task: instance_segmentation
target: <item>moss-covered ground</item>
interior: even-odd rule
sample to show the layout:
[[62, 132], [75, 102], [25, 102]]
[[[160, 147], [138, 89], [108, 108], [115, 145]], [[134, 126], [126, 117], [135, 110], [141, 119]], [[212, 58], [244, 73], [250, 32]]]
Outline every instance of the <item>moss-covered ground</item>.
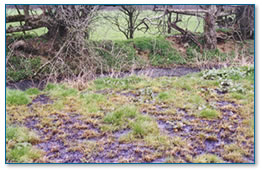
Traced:
[[86, 83], [84, 87], [80, 90], [67, 83], [54, 84], [50, 83], [42, 90], [31, 88], [25, 91], [7, 89], [6, 106], [6, 129], [7, 163], [142, 163], [254, 163], [254, 67], [240, 67], [205, 71], [180, 77], [163, 77], [151, 78], [144, 76], [131, 76], [123, 78], [100, 78]]

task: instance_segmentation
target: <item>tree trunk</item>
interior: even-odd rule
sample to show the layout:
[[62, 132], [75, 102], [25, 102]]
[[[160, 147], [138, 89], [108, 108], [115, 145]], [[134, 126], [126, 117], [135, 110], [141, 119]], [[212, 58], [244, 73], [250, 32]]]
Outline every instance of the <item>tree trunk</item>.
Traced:
[[216, 13], [217, 9], [215, 5], [211, 5], [207, 7], [208, 12], [205, 15], [204, 21], [205, 21], [204, 29], [204, 33], [205, 49], [216, 49], [217, 47], [216, 30], [215, 26], [216, 22]]
[[172, 33], [171, 32], [171, 28], [172, 29], [170, 24], [172, 21], [172, 13], [169, 13], [168, 16], [168, 34]]
[[245, 5], [237, 8], [236, 17], [236, 24], [237, 24], [239, 28], [239, 32], [241, 33], [241, 36], [243, 40], [248, 39], [253, 39], [254, 31], [254, 6], [252, 5]]
[[133, 17], [134, 13], [135, 12], [129, 12], [129, 39], [133, 39], [134, 37], [134, 26], [133, 19], [134, 15]]

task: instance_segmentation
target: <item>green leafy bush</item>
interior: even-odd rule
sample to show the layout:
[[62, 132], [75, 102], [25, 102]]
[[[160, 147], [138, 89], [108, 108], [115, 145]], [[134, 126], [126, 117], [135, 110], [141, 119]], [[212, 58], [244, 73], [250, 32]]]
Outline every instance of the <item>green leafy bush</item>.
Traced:
[[37, 72], [41, 65], [41, 59], [38, 57], [32, 58], [28, 58], [12, 56], [8, 61], [7, 68], [7, 80], [10, 81], [16, 82], [17, 81], [25, 79], [28, 79], [33, 76], [34, 73]]
[[211, 80], [228, 79], [237, 80], [242, 79], [246, 77], [249, 77], [254, 75], [254, 67], [236, 67], [238, 68], [231, 67], [233, 68], [228, 68], [222, 69], [216, 70], [218, 69], [207, 70], [203, 72], [202, 71], [202, 76], [204, 79]]
[[208, 80], [218, 80], [219, 82], [219, 89], [220, 91], [225, 93], [230, 92], [244, 93], [246, 92], [246, 88], [240, 83], [236, 83], [236, 81], [245, 79], [250, 80], [252, 81], [254, 78], [254, 67], [239, 67], [237, 68], [228, 68], [217, 70], [215, 69], [209, 70], [202, 72], [202, 78]]

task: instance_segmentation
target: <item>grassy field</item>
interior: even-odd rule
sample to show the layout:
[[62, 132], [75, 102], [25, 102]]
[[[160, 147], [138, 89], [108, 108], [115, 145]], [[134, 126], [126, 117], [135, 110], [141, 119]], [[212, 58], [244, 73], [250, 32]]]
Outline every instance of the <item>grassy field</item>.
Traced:
[[[112, 25], [109, 21], [105, 20], [102, 16], [108, 15], [110, 16], [114, 16], [119, 15], [120, 12], [116, 11], [100, 11], [98, 15], [99, 15], [98, 20], [95, 22], [90, 35], [90, 39], [95, 40], [124, 40], [126, 39], [124, 35], [118, 31], [116, 26]], [[200, 23], [198, 27], [198, 21], [197, 17], [193, 16], [193, 17], [186, 16], [180, 15], [182, 21], [178, 25], [183, 28], [187, 28], [189, 30], [193, 32], [197, 32], [202, 33], [203, 31], [203, 21], [204, 20], [200, 19]], [[152, 37], [159, 36], [156, 26], [151, 25], [149, 24], [150, 28], [148, 32], [144, 33], [143, 31], [136, 31], [135, 33], [135, 37]], [[27, 34], [31, 34], [40, 36], [48, 32], [47, 28], [38, 28], [40, 29], [35, 29], [31, 31], [26, 31]], [[140, 20], [141, 19], [145, 17], [153, 17], [162, 14], [158, 12], [158, 13], [151, 11], [147, 10], [143, 10], [140, 16]], [[14, 9], [7, 9], [6, 13], [7, 17], [9, 15], [16, 15], [18, 14], [16, 10]], [[6, 27], [7, 29], [10, 25], [15, 26], [19, 26], [20, 24], [19, 22], [15, 22], [13, 23], [7, 23]], [[37, 14], [41, 14], [41, 10], [35, 10], [36, 15]], [[177, 34], [178, 32], [174, 30], [173, 30], [171, 34]], [[123, 18], [122, 18], [121, 22], [125, 25], [127, 25], [126, 24]], [[22, 32], [20, 32], [16, 34], [22, 34]], [[23, 14], [23, 10], [21, 10], [22, 15]]]
[[80, 91], [72, 83], [56, 84], [48, 84], [42, 91], [35, 88], [31, 88], [25, 91], [7, 89], [6, 105], [7, 117], [6, 123], [7, 127], [7, 162], [12, 163], [16, 162], [23, 163], [27, 162], [58, 163], [88, 163], [92, 162], [101, 163], [112, 162], [127, 163], [131, 162], [142, 163], [254, 163], [254, 67], [242, 67], [240, 68], [230, 68], [218, 70], [210, 70], [181, 77], [169, 77], [151, 78], [144, 76], [131, 76], [124, 78], [99, 78], [85, 84]]
[[[102, 18], [101, 18], [95, 23], [95, 27], [94, 30], [96, 30], [91, 33], [91, 39], [94, 40], [122, 40], [126, 39], [124, 35], [118, 31], [117, 27], [113, 25], [108, 21]], [[192, 17], [180, 15], [182, 22], [178, 24], [181, 27], [185, 29], [186, 28], [191, 31], [194, 32], [194, 31], [202, 33], [203, 31], [203, 20], [200, 20], [200, 24], [198, 27], [198, 21], [197, 17]], [[150, 25], [149, 23], [150, 28], [148, 32], [144, 33], [143, 31], [136, 31], [135, 33], [135, 37], [153, 37], [161, 35], [158, 31], [158, 30], [155, 25]], [[156, 16], [158, 16], [162, 13], [156, 12], [146, 10], [144, 12], [143, 10], [139, 18], [142, 19], [146, 17], [152, 18]], [[99, 13], [103, 14], [102, 15], [116, 16], [122, 13], [115, 11], [103, 11]], [[173, 29], [171, 35], [173, 34], [177, 34], [178, 32]], [[123, 18], [122, 18], [121, 22], [125, 25], [125, 22]]]

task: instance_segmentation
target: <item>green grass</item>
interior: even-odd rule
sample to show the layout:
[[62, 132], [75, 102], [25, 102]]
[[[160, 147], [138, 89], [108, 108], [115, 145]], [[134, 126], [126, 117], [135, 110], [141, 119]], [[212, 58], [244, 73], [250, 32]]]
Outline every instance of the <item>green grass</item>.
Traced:
[[14, 147], [14, 148], [7, 152], [6, 157], [8, 162], [13, 163], [32, 163], [39, 159], [42, 156], [43, 152], [33, 147], [29, 144], [19, 144]]
[[24, 127], [18, 127], [12, 126], [8, 126], [6, 129], [6, 136], [7, 142], [12, 140], [19, 143], [23, 142], [34, 143], [39, 141], [39, 139], [37, 135], [33, 132], [32, 132], [28, 129]]
[[67, 85], [59, 84], [53, 84], [49, 83], [49, 85], [48, 83], [45, 89], [45, 91], [48, 91], [48, 94], [53, 97], [58, 98], [63, 98], [61, 99], [71, 96], [75, 96], [79, 93], [78, 92], [76, 89], [65, 86]]
[[111, 113], [110, 113], [104, 117], [104, 122], [108, 124], [111, 124], [115, 126], [120, 126], [127, 122], [127, 120], [131, 118], [131, 119], [136, 117], [138, 115], [138, 111], [137, 111], [136, 107], [132, 106], [131, 107], [127, 106], [124, 106], [120, 108]]
[[106, 101], [106, 99], [104, 95], [100, 94], [91, 93], [87, 93], [80, 96], [80, 98], [82, 98], [85, 103], [88, 104], [92, 103], [93, 102], [102, 102]]
[[210, 119], [219, 117], [220, 113], [218, 111], [211, 109], [207, 109], [209, 108], [202, 110], [199, 114], [200, 117], [206, 118]]
[[87, 94], [80, 95], [80, 99], [83, 103], [81, 108], [86, 109], [87, 112], [91, 113], [95, 113], [99, 111], [100, 110], [100, 106], [105, 105], [107, 102], [106, 96], [102, 95], [103, 94], [89, 93], [85, 93]]
[[[109, 21], [105, 20], [103, 17], [99, 17], [99, 19], [94, 23], [94, 27], [91, 32], [90, 38], [93, 40], [124, 40], [126, 39], [124, 35], [120, 32], [118, 31], [116, 26], [112, 25]], [[180, 14], [180, 19], [183, 21], [178, 23], [179, 26], [185, 29], [186, 28], [191, 31], [193, 32], [195, 31], [201, 33], [203, 32], [203, 21], [204, 20], [200, 19], [200, 24], [197, 30], [196, 28], [198, 24], [198, 20], [197, 17], [192, 17], [181, 15]], [[155, 26], [148, 23], [150, 27], [149, 31], [145, 33], [144, 32], [143, 30], [137, 30], [135, 33], [135, 38], [140, 37], [152, 37], [160, 35], [155, 33], [159, 32], [157, 31], [159, 30]], [[40, 36], [48, 32], [47, 28], [44, 27], [42, 28], [35, 29], [31, 31], [26, 31], [26, 34], [36, 35]], [[156, 12], [158, 13], [148, 10], [143, 10], [139, 18], [141, 19], [145, 17], [154, 17], [157, 15], [161, 15], [161, 12]], [[100, 11], [98, 15], [102, 15], [115, 16], [119, 14], [119, 12], [117, 11]], [[17, 9], [7, 9], [7, 14], [5, 15], [16, 15], [18, 14], [16, 10]], [[14, 26], [19, 26], [21, 22], [16, 22], [12, 23], [7, 23], [6, 27], [8, 28], [11, 24], [14, 28]], [[34, 10], [34, 12], [39, 15], [43, 12], [40, 10]], [[122, 18], [120, 18], [120, 22], [124, 25], [126, 21]], [[177, 34], [178, 32], [173, 29], [171, 34]], [[14, 34], [22, 34], [22, 32], [18, 32]], [[22, 14], [23, 14], [23, 10], [20, 10]]]
[[[148, 63], [155, 66], [169, 64], [184, 64], [185, 60], [177, 50], [173, 48], [170, 42], [163, 37], [147, 37], [139, 37], [132, 39], [127, 40], [109, 41], [93, 41], [92, 43], [97, 47], [96, 50], [99, 56], [101, 56], [105, 61], [103, 62], [110, 67], [116, 69], [120, 69], [124, 67], [117, 64], [125, 64], [125, 66], [129, 67], [133, 64], [139, 65], [143, 65], [143, 63]], [[147, 59], [146, 60], [140, 57], [140, 53], [148, 53], [147, 57], [143, 57]]]
[[7, 148], [6, 157], [7, 162], [14, 163], [32, 163], [38, 160], [43, 154], [43, 152], [33, 147], [33, 144], [39, 142], [39, 138], [35, 133], [24, 127], [7, 126], [6, 131], [6, 136]]
[[6, 94], [6, 104], [9, 105], [25, 105], [30, 103], [31, 102], [31, 98], [24, 92], [19, 90], [15, 90], [7, 89]]
[[156, 123], [152, 118], [148, 116], [143, 116], [141, 115], [137, 117], [135, 121], [131, 123], [132, 134], [136, 137], [141, 138], [145, 137], [146, 136], [154, 134], [155, 136], [159, 134], [159, 132], [158, 127]]
[[144, 52], [148, 51], [149, 53], [149, 58], [152, 65], [156, 65], [169, 64], [174, 63], [181, 64], [185, 63], [184, 59], [183, 59], [178, 51], [174, 49], [169, 41], [168, 41], [163, 37], [140, 37], [132, 40], [137, 50], [138, 49], [140, 51], [144, 51]]
[[158, 98], [161, 100], [166, 100], [171, 96], [166, 92], [162, 92], [158, 94]]
[[37, 88], [30, 88], [26, 90], [25, 93], [29, 95], [37, 95], [41, 93], [41, 91]]
[[[113, 25], [108, 21], [104, 19], [101, 17], [100, 19], [96, 21], [95, 26], [96, 26], [91, 33], [91, 36], [90, 36], [92, 40], [122, 40], [126, 39], [124, 35], [118, 31], [117, 27]], [[191, 31], [194, 32], [203, 33], [203, 21], [204, 20], [200, 19], [200, 23], [198, 28], [197, 29], [198, 23], [198, 18], [194, 16], [193, 17], [182, 15], [180, 15], [180, 20], [181, 18], [182, 22], [179, 22], [178, 25], [179, 26], [185, 29], [186, 28]], [[158, 35], [158, 30], [155, 26], [148, 23], [150, 28], [148, 32], [144, 33], [144, 31], [143, 30], [139, 31], [139, 30], [136, 31], [134, 36], [135, 38], [144, 37], [153, 37], [161, 35], [159, 33]], [[145, 17], [152, 17], [152, 18], [158, 15], [161, 15], [161, 12], [156, 12], [158, 13], [148, 10], [143, 10], [139, 18], [141, 19]], [[101, 15], [115, 16], [119, 14], [119, 12], [115, 11], [100, 11]], [[171, 35], [177, 34], [178, 32], [173, 29], [172, 30]], [[125, 22], [123, 18], [121, 19], [120, 17], [120, 21], [124, 26]], [[173, 14], [173, 18], [175, 17]], [[167, 35], [167, 30], [166, 33]]]

